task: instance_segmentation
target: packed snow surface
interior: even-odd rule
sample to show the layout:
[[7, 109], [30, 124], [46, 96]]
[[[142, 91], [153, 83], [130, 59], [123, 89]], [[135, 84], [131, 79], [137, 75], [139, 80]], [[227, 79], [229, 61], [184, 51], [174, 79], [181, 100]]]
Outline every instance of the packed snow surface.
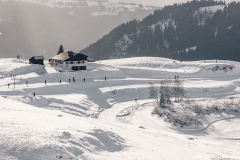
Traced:
[[[164, 58], [142, 57], [140, 58], [133, 58], [99, 61], [92, 63], [88, 63], [88, 71], [64, 72], [59, 73], [49, 65], [43, 66], [28, 64], [26, 60], [6, 59], [0, 59], [0, 121], [1, 125], [0, 136], [0, 160], [50, 160], [59, 159], [63, 160], [76, 159], [98, 159], [153, 160], [165, 159], [169, 160], [204, 159], [240, 159], [240, 116], [239, 112], [229, 112], [213, 113], [201, 117], [202, 125], [196, 126], [191, 126], [180, 128], [166, 122], [160, 117], [152, 114], [154, 100], [149, 98], [149, 85], [150, 81], [157, 85], [166, 77], [173, 79], [178, 75], [183, 81], [184, 85], [187, 89], [187, 96], [195, 99], [202, 103], [209, 103], [226, 99], [240, 98], [240, 62], [210, 60], [182, 62]], [[233, 70], [220, 70], [225, 66], [234, 66]], [[72, 82], [73, 76], [77, 82]]]

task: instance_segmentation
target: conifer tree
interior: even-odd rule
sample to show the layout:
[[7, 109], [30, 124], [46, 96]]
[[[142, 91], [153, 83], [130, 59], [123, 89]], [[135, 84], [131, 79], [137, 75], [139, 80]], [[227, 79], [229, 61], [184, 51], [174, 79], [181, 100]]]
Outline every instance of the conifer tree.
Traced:
[[57, 53], [57, 55], [58, 55], [64, 52], [64, 49], [62, 44], [61, 46], [60, 44], [59, 49]]

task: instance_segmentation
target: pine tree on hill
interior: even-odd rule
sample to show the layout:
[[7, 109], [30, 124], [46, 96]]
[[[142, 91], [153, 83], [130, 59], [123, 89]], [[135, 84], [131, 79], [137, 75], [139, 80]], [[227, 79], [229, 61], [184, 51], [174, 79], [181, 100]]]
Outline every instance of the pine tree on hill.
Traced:
[[[239, 57], [240, 47], [239, 43], [240, 39], [240, 22], [239, 18], [240, 10], [240, 3], [233, 2], [227, 5], [221, 1], [220, 2], [211, 0], [195, 0], [190, 2], [180, 4], [182, 5], [175, 4], [172, 6], [167, 6], [160, 10], [157, 10], [152, 14], [148, 16], [141, 21], [136, 21], [136, 20], [125, 23], [116, 28], [100, 40], [80, 52], [90, 55], [99, 60], [115, 58], [121, 58], [147, 56], [162, 57], [175, 59], [190, 60], [217, 59], [225, 59], [237, 61], [240, 61], [240, 55]], [[132, 42], [126, 45], [125, 40], [129, 40]], [[117, 49], [119, 55], [113, 54]], [[201, 12], [199, 8], [205, 8]], [[121, 51], [122, 47], [126, 50]], [[205, 9], [208, 7], [213, 7], [209, 9]]]
[[57, 55], [58, 55], [64, 52], [64, 49], [62, 44], [61, 46], [60, 44], [59, 49], [57, 53]]

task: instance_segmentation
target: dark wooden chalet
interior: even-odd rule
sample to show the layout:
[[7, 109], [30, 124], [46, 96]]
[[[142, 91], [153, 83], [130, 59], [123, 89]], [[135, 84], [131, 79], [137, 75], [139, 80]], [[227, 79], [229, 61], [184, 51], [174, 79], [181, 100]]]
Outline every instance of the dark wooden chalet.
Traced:
[[29, 59], [29, 63], [31, 64], [35, 64], [44, 65], [44, 57], [42, 56], [33, 56], [33, 57]]

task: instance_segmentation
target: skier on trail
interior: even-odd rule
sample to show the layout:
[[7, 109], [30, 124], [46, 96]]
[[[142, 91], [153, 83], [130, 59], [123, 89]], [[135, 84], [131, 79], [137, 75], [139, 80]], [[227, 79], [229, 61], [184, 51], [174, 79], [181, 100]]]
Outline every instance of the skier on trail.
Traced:
[[73, 76], [73, 82], [75, 82], [75, 78]]

